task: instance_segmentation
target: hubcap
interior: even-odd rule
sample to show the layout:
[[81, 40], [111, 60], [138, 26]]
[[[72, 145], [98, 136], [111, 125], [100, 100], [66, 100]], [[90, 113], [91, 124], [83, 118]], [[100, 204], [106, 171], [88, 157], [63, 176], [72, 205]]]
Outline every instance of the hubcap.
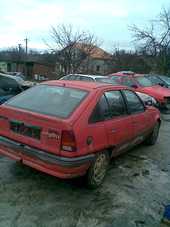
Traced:
[[155, 141], [156, 140], [158, 136], [159, 130], [159, 125], [157, 124], [154, 129], [153, 133], [153, 137]]
[[105, 175], [107, 165], [107, 161], [106, 156], [105, 154], [100, 154], [96, 160], [94, 167], [94, 181], [95, 179], [96, 183], [100, 183], [103, 179]]

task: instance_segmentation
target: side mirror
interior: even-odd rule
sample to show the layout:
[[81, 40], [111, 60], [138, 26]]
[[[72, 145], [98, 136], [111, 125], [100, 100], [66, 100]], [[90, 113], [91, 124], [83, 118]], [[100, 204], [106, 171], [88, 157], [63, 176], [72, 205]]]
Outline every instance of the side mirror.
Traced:
[[135, 84], [134, 84], [130, 86], [135, 89], [139, 87]]

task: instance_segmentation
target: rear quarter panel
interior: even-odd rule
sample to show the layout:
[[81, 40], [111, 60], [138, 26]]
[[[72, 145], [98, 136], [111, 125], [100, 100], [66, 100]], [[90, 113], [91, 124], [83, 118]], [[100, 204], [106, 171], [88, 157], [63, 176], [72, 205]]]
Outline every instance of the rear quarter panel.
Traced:
[[[105, 148], [106, 147], [108, 142], [104, 124], [103, 122], [94, 123], [90, 123], [88, 122], [91, 114], [100, 96], [100, 91], [94, 90], [91, 95], [91, 99], [89, 101], [88, 105], [85, 106], [81, 113], [81, 114], [75, 123], [73, 127], [74, 132], [76, 137], [77, 147], [79, 155], [81, 155], [98, 151]], [[90, 142], [92, 143], [88, 144], [88, 140], [92, 141]]]
[[152, 129], [153, 128], [158, 120], [159, 121], [161, 122], [161, 120], [160, 111], [156, 108], [152, 106], [148, 106], [150, 107], [147, 107], [147, 112], [149, 119], [150, 122], [147, 123], [151, 124]]

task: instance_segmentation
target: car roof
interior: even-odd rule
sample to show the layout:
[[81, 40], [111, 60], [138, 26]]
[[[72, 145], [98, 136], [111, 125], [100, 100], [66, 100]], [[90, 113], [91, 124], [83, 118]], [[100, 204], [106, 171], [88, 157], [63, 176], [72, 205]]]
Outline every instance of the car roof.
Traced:
[[125, 76], [134, 75], [135, 73], [131, 71], [122, 71], [118, 72], [110, 74], [110, 76]]
[[149, 74], [136, 74], [138, 73], [134, 74], [125, 74], [117, 73], [113, 73], [115, 74], [111, 74], [109, 75], [115, 77], [113, 76], [125, 77], [138, 77], [147, 75]]
[[0, 73], [0, 77], [3, 76], [1, 77], [5, 77], [15, 80], [17, 83], [18, 81], [16, 76], [9, 75], [4, 73]]
[[96, 75], [82, 74], [69, 74], [65, 76], [71, 76], [72, 75], [85, 77], [94, 78], [92, 79], [99, 78], [108, 78], [108, 76], [100, 75]]
[[97, 89], [102, 87], [105, 88], [111, 87], [123, 89], [123, 88], [127, 88], [126, 86], [120, 85], [116, 85], [104, 83], [98, 83], [82, 81], [76, 81], [72, 80], [74, 81], [62, 80], [50, 80], [52, 81], [47, 81], [40, 84], [45, 84], [55, 86], [60, 85], [58, 86], [63, 86], [63, 87], [65, 86], [69, 87], [82, 89], [89, 90]]

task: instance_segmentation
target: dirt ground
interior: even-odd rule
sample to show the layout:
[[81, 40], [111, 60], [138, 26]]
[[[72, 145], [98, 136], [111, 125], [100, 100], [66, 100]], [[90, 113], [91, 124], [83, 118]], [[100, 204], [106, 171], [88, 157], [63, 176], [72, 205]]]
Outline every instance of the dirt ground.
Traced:
[[107, 176], [103, 185], [99, 189], [92, 191], [85, 188], [83, 184], [83, 179], [64, 181], [48, 175], [39, 172], [8, 159], [0, 156], [0, 227], [81, 227], [143, 227], [145, 226], [150, 227], [165, 226], [160, 224], [164, 209], [164, 206], [170, 204], [170, 120], [165, 120], [162, 125], [158, 143], [152, 147], [147, 147], [143, 145], [137, 147], [131, 151], [112, 161]]

